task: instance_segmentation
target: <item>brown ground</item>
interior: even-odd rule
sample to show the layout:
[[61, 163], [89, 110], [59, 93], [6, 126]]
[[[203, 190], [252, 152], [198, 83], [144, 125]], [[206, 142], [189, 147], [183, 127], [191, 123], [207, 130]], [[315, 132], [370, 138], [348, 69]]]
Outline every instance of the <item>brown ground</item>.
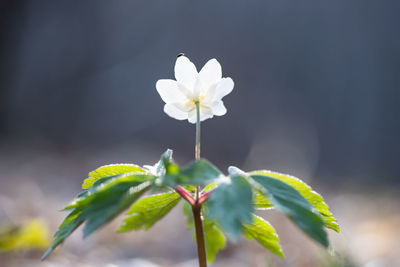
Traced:
[[[274, 211], [263, 211], [260, 215], [269, 220], [276, 228], [280, 236], [283, 249], [287, 259], [281, 259], [262, 249], [258, 244], [243, 240], [235, 244], [231, 243], [218, 257], [213, 266], [336, 266], [400, 266], [400, 198], [396, 189], [381, 189], [365, 188], [361, 184], [355, 191], [349, 188], [332, 192], [322, 186], [322, 192], [341, 226], [342, 232], [338, 234], [329, 230], [333, 250], [328, 252], [316, 245], [295, 228], [292, 223], [283, 216]], [[79, 191], [80, 183], [88, 170], [105, 163], [114, 162], [127, 162], [127, 158], [139, 158], [138, 153], [129, 153], [129, 148], [118, 148], [113, 151], [108, 150], [107, 154], [102, 154], [97, 151], [79, 150], [74, 154], [41, 147], [41, 152], [34, 148], [27, 148], [22, 146], [16, 150], [4, 145], [0, 151], [0, 223], [11, 220], [18, 222], [35, 217], [40, 217], [46, 221], [52, 234], [66, 214], [58, 211]], [[185, 226], [180, 207], [176, 207], [165, 219], [146, 232], [142, 231], [122, 234], [115, 233], [122, 216], [87, 239], [82, 241], [80, 228], [44, 262], [40, 262], [40, 257], [43, 251], [35, 252], [16, 252], [0, 254], [0, 266], [14, 267], [27, 266], [134, 266], [142, 267], [163, 266], [174, 266], [179, 267], [196, 266], [196, 252], [191, 233]], [[156, 159], [159, 151], [148, 151], [140, 164], [148, 163], [150, 158]]]

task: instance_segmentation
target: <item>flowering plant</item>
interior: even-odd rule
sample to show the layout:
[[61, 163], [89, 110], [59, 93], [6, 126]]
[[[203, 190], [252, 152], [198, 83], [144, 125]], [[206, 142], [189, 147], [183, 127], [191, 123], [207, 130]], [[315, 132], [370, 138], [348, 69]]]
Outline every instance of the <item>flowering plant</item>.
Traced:
[[[277, 233], [269, 222], [255, 214], [255, 210], [268, 209], [277, 209], [286, 215], [308, 236], [324, 247], [329, 247], [325, 227], [339, 232], [339, 226], [322, 197], [298, 178], [288, 175], [266, 170], [246, 172], [234, 167], [229, 167], [227, 176], [210, 162], [200, 158], [200, 122], [213, 117], [224, 115], [227, 111], [222, 101], [223, 97], [232, 91], [234, 84], [231, 78], [222, 78], [221, 66], [216, 59], [210, 59], [198, 73], [194, 64], [185, 55], [179, 55], [175, 65], [175, 80], [159, 80], [156, 84], [156, 89], [165, 103], [164, 110], [171, 117], [180, 120], [187, 120], [191, 123], [196, 123], [195, 160], [187, 166], [182, 168], [175, 163], [172, 157], [172, 150], [167, 150], [156, 164], [141, 167], [133, 164], [115, 164], [103, 166], [89, 173], [89, 177], [84, 180], [82, 187], [85, 191], [81, 193], [68, 205], [63, 209], [70, 212], [54, 235], [54, 240], [47, 252], [42, 256], [43, 260], [76, 229], [84, 223], [84, 237], [89, 235], [127, 209], [125, 220], [118, 231], [123, 232], [150, 228], [176, 206], [182, 198], [185, 202], [183, 208], [188, 226], [194, 229], [198, 252], [199, 265], [203, 267], [214, 260], [219, 250], [224, 249], [227, 236], [235, 241], [242, 234], [251, 240], [256, 240], [261, 246], [284, 258]], [[145, 192], [161, 191], [161, 193], [145, 196]]]

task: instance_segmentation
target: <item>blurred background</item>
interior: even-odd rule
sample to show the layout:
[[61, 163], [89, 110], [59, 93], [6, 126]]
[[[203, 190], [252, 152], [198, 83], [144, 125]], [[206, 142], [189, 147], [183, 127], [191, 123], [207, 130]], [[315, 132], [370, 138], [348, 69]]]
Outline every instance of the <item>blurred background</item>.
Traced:
[[[155, 89], [156, 80], [173, 77], [173, 69], [177, 54], [183, 52], [200, 68], [211, 58], [217, 58], [222, 65], [224, 77], [232, 77], [235, 83], [234, 91], [223, 99], [229, 113], [223, 116], [202, 123], [202, 156], [212, 161], [223, 171], [232, 164], [246, 170], [271, 169], [300, 177], [324, 195], [342, 229], [340, 234], [330, 233], [333, 250], [328, 253], [314, 244], [281, 215], [270, 211], [260, 214], [273, 223], [281, 237], [286, 259], [282, 260], [257, 245], [243, 240], [236, 244], [231, 243], [212, 266], [400, 266], [400, 229], [400, 166], [398, 158], [400, 147], [399, 101], [400, 67], [399, 2], [366, 0], [344, 1], [200, 1], [35, 1], [1, 0], [0, 8], [0, 224], [26, 224], [39, 218], [44, 232], [53, 233], [65, 214], [58, 211], [79, 192], [82, 181], [90, 170], [109, 163], [127, 163], [148, 164], [156, 162], [163, 151], [170, 147], [180, 165], [187, 164], [194, 156], [194, 125], [169, 118], [163, 111], [163, 103]], [[0, 266], [196, 266], [196, 249], [180, 215], [180, 207], [149, 231], [118, 235], [114, 233], [121, 219], [82, 241], [80, 229], [44, 263], [38, 262], [42, 251], [17, 251], [0, 253]]]

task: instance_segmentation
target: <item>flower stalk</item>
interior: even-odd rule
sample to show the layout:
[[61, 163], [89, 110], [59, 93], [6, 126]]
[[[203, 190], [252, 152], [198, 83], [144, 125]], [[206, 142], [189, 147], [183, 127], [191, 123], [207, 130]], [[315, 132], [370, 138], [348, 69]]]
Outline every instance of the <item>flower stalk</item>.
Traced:
[[200, 106], [199, 101], [196, 101], [196, 119], [197, 117], [196, 124], [196, 137], [195, 154], [195, 159], [198, 160], [200, 159]]
[[[207, 262], [205, 245], [204, 232], [201, 213], [202, 205], [200, 202], [200, 186], [196, 186], [196, 194], [195, 203], [192, 207], [192, 211], [194, 219], [197, 247], [198, 253], [199, 267], [207, 267]], [[200, 159], [200, 105], [198, 101], [196, 101], [196, 136], [195, 155], [195, 159], [198, 160]]]

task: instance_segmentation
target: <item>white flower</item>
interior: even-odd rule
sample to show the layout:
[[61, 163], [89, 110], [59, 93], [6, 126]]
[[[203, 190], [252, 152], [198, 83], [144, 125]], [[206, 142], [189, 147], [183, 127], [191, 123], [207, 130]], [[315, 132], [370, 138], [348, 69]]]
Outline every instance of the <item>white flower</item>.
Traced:
[[199, 103], [200, 111], [200, 120], [202, 121], [211, 118], [215, 115], [220, 116], [224, 115], [227, 111], [221, 99], [232, 91], [235, 82], [230, 78], [222, 78], [222, 73], [221, 66], [216, 59], [210, 59], [198, 73], [194, 64], [186, 56], [179, 56], [176, 61], [175, 68], [175, 76], [176, 80], [164, 79], [158, 80], [156, 84], [156, 88], [162, 99], [165, 103], [164, 110], [169, 116], [178, 120], [183, 120], [187, 119], [191, 123], [196, 123], [196, 103]]

